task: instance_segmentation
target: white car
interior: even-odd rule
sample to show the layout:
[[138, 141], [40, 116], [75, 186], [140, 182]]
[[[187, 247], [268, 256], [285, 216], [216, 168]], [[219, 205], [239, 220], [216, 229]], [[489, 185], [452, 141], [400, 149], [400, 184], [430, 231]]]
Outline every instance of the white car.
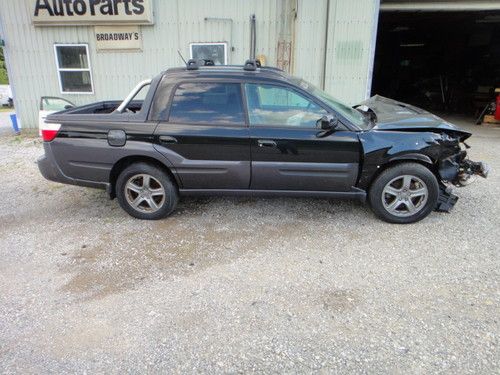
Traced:
[[10, 87], [10, 85], [0, 85], [0, 105], [4, 107], [5, 106], [12, 107], [12, 100], [13, 96], [12, 95], [12, 91]]
[[67, 100], [57, 97], [43, 96], [45, 97], [41, 97], [40, 103], [39, 118], [39, 134], [41, 137], [41, 130], [43, 127], [46, 117], [51, 114], [57, 112], [67, 109], [75, 107], [73, 103]]

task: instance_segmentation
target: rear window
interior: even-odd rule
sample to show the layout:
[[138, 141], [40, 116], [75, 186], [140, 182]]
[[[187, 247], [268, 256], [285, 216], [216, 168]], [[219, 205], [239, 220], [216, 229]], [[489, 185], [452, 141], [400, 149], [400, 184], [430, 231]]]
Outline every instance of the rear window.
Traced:
[[236, 83], [182, 83], [176, 90], [173, 98], [170, 111], [169, 122], [188, 124], [231, 124], [244, 125], [244, 116], [240, 85]]

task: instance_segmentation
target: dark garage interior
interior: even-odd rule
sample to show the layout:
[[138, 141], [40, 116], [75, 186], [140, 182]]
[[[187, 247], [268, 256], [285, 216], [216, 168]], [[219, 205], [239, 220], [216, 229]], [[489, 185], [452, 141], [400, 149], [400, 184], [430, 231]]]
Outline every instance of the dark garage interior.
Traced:
[[486, 105], [494, 101], [494, 88], [500, 88], [500, 12], [446, 12], [395, 12], [380, 12], [373, 80], [372, 93], [392, 98], [430, 110], [445, 113], [459, 113], [477, 117]]

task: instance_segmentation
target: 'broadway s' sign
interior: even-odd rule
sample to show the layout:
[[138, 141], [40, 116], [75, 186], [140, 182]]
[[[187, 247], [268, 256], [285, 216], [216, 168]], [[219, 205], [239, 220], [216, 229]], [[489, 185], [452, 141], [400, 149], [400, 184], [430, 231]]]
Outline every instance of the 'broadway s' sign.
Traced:
[[42, 26], [67, 25], [95, 25], [118, 24], [140, 25], [153, 23], [153, 16], [151, 0], [34, 0], [33, 18], [32, 16], [33, 24]]

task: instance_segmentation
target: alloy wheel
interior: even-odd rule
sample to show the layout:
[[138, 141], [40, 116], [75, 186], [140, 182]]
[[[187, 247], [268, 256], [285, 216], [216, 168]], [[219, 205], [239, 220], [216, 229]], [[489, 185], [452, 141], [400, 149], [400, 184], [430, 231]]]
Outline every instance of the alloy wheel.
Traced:
[[158, 211], [165, 204], [166, 196], [165, 189], [158, 179], [148, 174], [137, 174], [129, 178], [125, 186], [125, 196], [128, 203], [131, 206], [136, 210], [145, 213], [152, 213]]
[[408, 175], [402, 175], [393, 179], [385, 185], [382, 194], [382, 202], [385, 209], [391, 214], [400, 217], [406, 217], [414, 215], [419, 212], [425, 207], [429, 194], [427, 186], [419, 177]]

